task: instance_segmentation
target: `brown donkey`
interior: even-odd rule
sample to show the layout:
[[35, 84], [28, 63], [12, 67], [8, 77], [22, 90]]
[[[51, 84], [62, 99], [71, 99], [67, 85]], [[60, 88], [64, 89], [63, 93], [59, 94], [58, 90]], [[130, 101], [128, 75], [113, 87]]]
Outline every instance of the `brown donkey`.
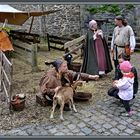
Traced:
[[57, 105], [58, 103], [60, 106], [60, 119], [63, 120], [64, 120], [63, 116], [63, 112], [64, 106], [67, 102], [69, 104], [69, 108], [72, 109], [72, 107], [74, 111], [77, 112], [77, 111], [74, 104], [73, 99], [74, 91], [76, 90], [77, 86], [82, 86], [83, 82], [84, 81], [77, 81], [74, 83], [70, 86], [71, 85], [66, 85], [59, 88], [58, 89], [55, 94], [53, 98], [53, 104], [52, 111], [50, 117], [50, 119], [54, 118], [54, 112]]

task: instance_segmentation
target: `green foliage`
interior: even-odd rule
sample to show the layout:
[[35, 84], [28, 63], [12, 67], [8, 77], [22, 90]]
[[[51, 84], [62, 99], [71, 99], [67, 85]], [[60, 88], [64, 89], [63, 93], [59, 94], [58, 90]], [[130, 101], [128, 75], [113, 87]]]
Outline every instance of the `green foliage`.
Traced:
[[135, 6], [131, 4], [126, 4], [126, 9], [130, 10], [134, 8], [135, 8]]
[[118, 4], [103, 4], [105, 5], [101, 5], [97, 7], [92, 7], [87, 9], [90, 13], [94, 14], [101, 13], [112, 13], [116, 15], [121, 15], [124, 9], [125, 9], [128, 10], [130, 10], [134, 8], [134, 5], [130, 4], [125, 5], [125, 6], [123, 10]]
[[8, 34], [10, 31], [11, 30], [13, 29], [10, 27], [0, 27], [0, 30], [5, 30]]

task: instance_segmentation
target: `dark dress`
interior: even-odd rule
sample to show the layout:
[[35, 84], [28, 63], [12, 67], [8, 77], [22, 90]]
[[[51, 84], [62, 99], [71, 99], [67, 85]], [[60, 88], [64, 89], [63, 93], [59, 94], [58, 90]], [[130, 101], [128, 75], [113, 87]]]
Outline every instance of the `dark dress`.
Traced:
[[93, 40], [93, 36], [94, 34], [92, 30], [89, 30], [87, 34], [86, 43], [86, 45], [84, 49], [84, 57], [82, 69], [82, 72], [95, 75], [99, 75], [99, 71], [105, 71], [105, 73], [111, 72], [112, 68], [113, 69], [110, 57], [109, 51], [105, 38], [102, 39], [101, 36], [97, 36], [97, 39], [95, 40]]

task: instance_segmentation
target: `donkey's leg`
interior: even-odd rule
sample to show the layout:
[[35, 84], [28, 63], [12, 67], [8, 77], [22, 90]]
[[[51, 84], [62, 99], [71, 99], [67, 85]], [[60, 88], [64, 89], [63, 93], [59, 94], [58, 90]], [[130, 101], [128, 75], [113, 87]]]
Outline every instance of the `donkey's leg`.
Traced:
[[54, 112], [57, 104], [57, 100], [53, 100], [53, 104], [52, 111], [50, 117], [50, 119], [53, 119], [54, 117]]
[[74, 111], [77, 112], [75, 105], [74, 106], [73, 98], [70, 99], [70, 100]]
[[64, 103], [63, 101], [60, 106], [60, 119], [63, 120], [64, 120], [63, 115]]

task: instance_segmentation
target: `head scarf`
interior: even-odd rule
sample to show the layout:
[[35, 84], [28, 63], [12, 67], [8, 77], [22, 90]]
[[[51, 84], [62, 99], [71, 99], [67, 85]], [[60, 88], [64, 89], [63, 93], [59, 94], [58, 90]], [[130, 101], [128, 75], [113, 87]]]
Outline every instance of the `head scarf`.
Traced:
[[58, 60], [55, 60], [52, 64], [55, 68], [57, 70], [58, 72], [58, 70], [63, 62], [64, 61], [60, 59], [56, 59]]
[[97, 23], [95, 20], [91, 20], [89, 23], [89, 28], [91, 29], [94, 24]]

